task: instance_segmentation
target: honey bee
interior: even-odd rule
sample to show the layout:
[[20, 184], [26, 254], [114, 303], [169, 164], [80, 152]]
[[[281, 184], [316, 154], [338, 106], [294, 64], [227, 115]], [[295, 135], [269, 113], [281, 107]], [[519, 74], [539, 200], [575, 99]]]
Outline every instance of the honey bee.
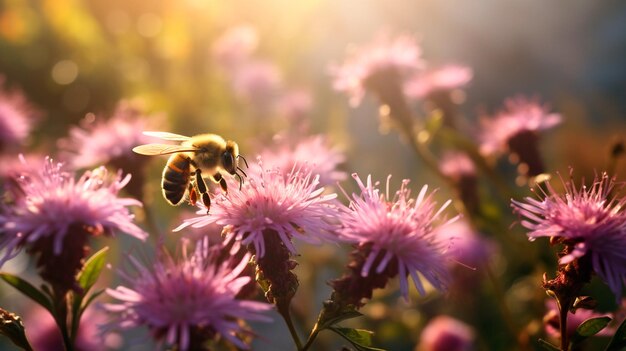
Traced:
[[199, 194], [203, 203], [207, 208], [207, 214], [210, 207], [210, 199], [207, 187], [203, 177], [203, 173], [208, 175], [211, 180], [219, 184], [223, 191], [227, 192], [227, 184], [221, 172], [224, 171], [239, 178], [240, 189], [246, 174], [238, 165], [238, 160], [242, 158], [247, 168], [247, 161], [239, 153], [238, 145], [234, 141], [224, 140], [221, 136], [214, 134], [201, 134], [190, 137], [166, 132], [146, 132], [142, 134], [166, 140], [180, 142], [180, 144], [145, 144], [133, 148], [133, 152], [144, 155], [164, 155], [171, 154], [163, 171], [161, 184], [164, 197], [173, 206], [180, 204], [185, 194], [189, 193], [190, 204], [195, 205]]

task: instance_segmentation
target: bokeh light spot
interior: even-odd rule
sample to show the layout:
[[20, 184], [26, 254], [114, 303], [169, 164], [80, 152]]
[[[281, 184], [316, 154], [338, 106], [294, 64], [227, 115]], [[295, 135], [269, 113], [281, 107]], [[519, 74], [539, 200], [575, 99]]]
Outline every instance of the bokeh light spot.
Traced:
[[70, 84], [75, 81], [77, 77], [79, 72], [79, 68], [77, 64], [70, 60], [61, 60], [53, 66], [51, 74], [54, 81], [58, 84], [62, 85], [66, 85]]

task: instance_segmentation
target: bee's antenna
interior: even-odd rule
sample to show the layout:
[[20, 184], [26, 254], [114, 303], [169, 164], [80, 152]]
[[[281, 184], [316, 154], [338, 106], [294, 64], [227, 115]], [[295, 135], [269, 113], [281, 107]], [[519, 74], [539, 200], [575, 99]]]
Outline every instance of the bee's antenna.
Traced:
[[243, 179], [239, 173], [235, 173], [235, 176], [239, 178], [239, 184], [240, 182], [239, 190], [241, 190], [243, 182]]
[[237, 167], [238, 171], [241, 171], [243, 173], [244, 177], [247, 177], [247, 175], [244, 170], [239, 167]]
[[[247, 161], [242, 155], [238, 155], [237, 158], [239, 158], [243, 159], [244, 162], [246, 166], [246, 168], [249, 168]], [[239, 167], [238, 168], [241, 170]], [[245, 176], [245, 173], [244, 174]]]

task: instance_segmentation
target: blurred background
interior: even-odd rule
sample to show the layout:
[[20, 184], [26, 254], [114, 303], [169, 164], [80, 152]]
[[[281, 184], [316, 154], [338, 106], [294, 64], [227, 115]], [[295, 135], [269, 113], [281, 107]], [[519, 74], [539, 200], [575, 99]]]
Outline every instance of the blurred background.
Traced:
[[[577, 175], [589, 177], [606, 168], [613, 141], [626, 137], [626, 4], [622, 1], [558, 1], [521, 0], [465, 2], [451, 0], [425, 1], [234, 0], [228, 1], [205, 0], [0, 0], [0, 69], [5, 89], [20, 89], [38, 113], [25, 150], [56, 156], [60, 140], [90, 112], [98, 116], [111, 114], [121, 100], [139, 102], [148, 115], [158, 116], [157, 128], [186, 135], [209, 131], [239, 142], [241, 153], [254, 160], [262, 143], [288, 126], [290, 120], [262, 103], [280, 94], [303, 92], [302, 104], [313, 132], [323, 134], [346, 156], [340, 169], [347, 173], [371, 174], [380, 181], [393, 174], [395, 182], [411, 177], [416, 188], [426, 183], [444, 187], [430, 172], [424, 170], [410, 149], [393, 133], [380, 133], [377, 102], [367, 97], [359, 107], [351, 108], [345, 95], [333, 91], [328, 65], [342, 62], [349, 47], [369, 42], [380, 30], [417, 36], [423, 51], [423, 58], [434, 64], [459, 63], [474, 70], [459, 111], [471, 124], [483, 112], [494, 112], [506, 98], [519, 93], [539, 97], [563, 117], [563, 124], [545, 135], [541, 145], [549, 172], [574, 167]], [[498, 331], [487, 335], [495, 320], [500, 320], [494, 301], [484, 296], [471, 308], [459, 310], [439, 298], [407, 305], [394, 295], [383, 295], [363, 311], [368, 316], [354, 323], [376, 330], [375, 345], [392, 350], [413, 350], [427, 319], [445, 311], [472, 324], [480, 335], [478, 349], [507, 350], [511, 339]], [[216, 44], [225, 32], [240, 25], [255, 29], [254, 55], [259, 65], [246, 77], [232, 77], [216, 52]], [[542, 269], [531, 268], [529, 262], [516, 264], [501, 258], [495, 272], [512, 301], [530, 301], [543, 294], [539, 286]], [[333, 269], [315, 271], [314, 266], [331, 261], [336, 248], [312, 249], [310, 262], [302, 262], [302, 280], [315, 283], [316, 288], [300, 299], [306, 326], [311, 324], [319, 305], [329, 292], [323, 281], [337, 276]], [[159, 178], [164, 159], [151, 162], [146, 199], [153, 202], [158, 223], [166, 230], [173, 228], [181, 210], [168, 207], [160, 197]], [[291, 349], [282, 321], [276, 318], [273, 326], [259, 326], [258, 350]], [[2, 285], [2, 304], [17, 296]], [[541, 323], [541, 312], [522, 320], [523, 324]], [[529, 313], [525, 305], [513, 302], [513, 313]], [[528, 245], [518, 225], [516, 243]], [[624, 161], [617, 169], [618, 178], [625, 179]], [[254, 88], [270, 93], [264, 97], [253, 96]], [[138, 343], [123, 349], [151, 349]], [[443, 188], [442, 198], [450, 193]], [[337, 269], [346, 261], [338, 260]]]
[[[475, 71], [463, 108], [469, 117], [481, 109], [494, 110], [506, 97], [519, 93], [537, 95], [567, 117], [565, 125], [554, 137], [558, 139], [563, 130], [586, 130], [586, 138], [597, 138], [605, 130], [618, 131], [626, 118], [625, 13], [621, 1], [605, 1], [600, 5], [592, 1], [543, 3], [538, 1], [483, 1], [479, 3], [392, 1], [382, 4], [377, 1], [268, 1], [85, 1], [71, 0], [37, 1], [2, 0], [0, 22], [0, 68], [8, 86], [21, 88], [43, 115], [34, 131], [33, 146], [37, 147], [48, 140], [65, 136], [70, 125], [75, 124], [89, 112], [110, 112], [120, 99], [142, 99], [148, 110], [166, 113], [170, 121], [170, 129], [181, 134], [192, 134], [198, 130], [214, 131], [228, 137], [242, 139], [258, 132], [230, 87], [227, 75], [222, 74], [211, 53], [212, 45], [229, 27], [244, 24], [252, 26], [258, 31], [258, 56], [276, 65], [282, 83], [309, 91], [313, 97], [313, 122], [315, 130], [326, 131], [344, 140], [350, 156], [379, 151], [396, 155], [406, 148], [380, 145], [396, 144], [375, 135], [375, 119], [366, 117], [373, 109], [370, 105], [354, 111], [348, 108], [345, 97], [331, 91], [328, 64], [341, 62], [347, 47], [367, 42], [382, 29], [397, 33], [410, 33], [420, 38], [424, 58], [433, 63], [463, 63]], [[563, 166], [575, 162], [568, 139], [563, 137], [548, 153], [558, 153]], [[373, 165], [371, 173], [380, 167], [393, 167], [382, 172], [397, 171], [392, 165]], [[594, 155], [577, 155], [594, 159]]]

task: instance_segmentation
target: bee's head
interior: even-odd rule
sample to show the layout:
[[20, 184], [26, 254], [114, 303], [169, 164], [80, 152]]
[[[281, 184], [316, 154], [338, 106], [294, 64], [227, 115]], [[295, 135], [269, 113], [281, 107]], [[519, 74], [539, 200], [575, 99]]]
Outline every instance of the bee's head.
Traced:
[[238, 167], [238, 157], [239, 155], [238, 146], [235, 142], [231, 141], [227, 141], [225, 151], [221, 154], [222, 160], [222, 166], [226, 171], [232, 175], [235, 175]]

